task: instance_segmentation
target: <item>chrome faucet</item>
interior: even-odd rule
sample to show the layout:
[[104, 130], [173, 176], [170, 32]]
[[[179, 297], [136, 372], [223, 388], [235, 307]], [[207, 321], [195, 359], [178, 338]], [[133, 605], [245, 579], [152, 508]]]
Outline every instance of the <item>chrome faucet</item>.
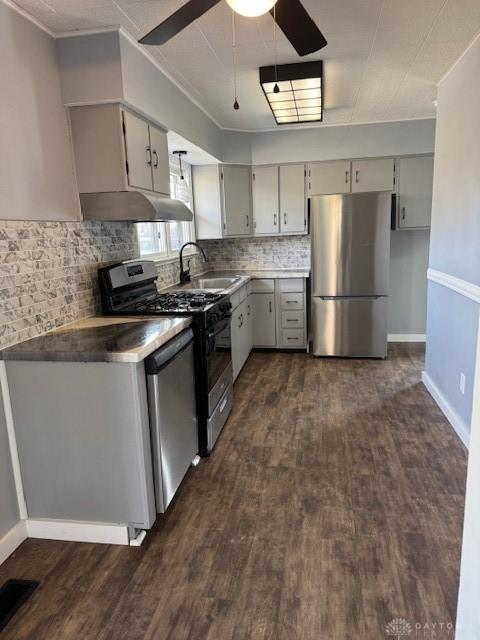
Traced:
[[191, 278], [190, 273], [190, 258], [187, 262], [187, 269], [184, 269], [183, 262], [183, 251], [186, 247], [190, 245], [195, 246], [199, 249], [206, 263], [208, 261], [207, 257], [202, 247], [195, 242], [191, 242], [184, 243], [179, 252], [180, 266], [180, 284], [184, 284], [190, 282]]

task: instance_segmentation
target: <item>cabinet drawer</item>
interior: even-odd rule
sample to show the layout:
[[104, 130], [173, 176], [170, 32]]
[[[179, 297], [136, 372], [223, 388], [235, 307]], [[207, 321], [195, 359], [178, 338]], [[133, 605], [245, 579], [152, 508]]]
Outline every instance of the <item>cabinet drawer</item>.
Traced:
[[304, 329], [304, 315], [303, 311], [281, 311], [281, 325], [283, 329]]
[[304, 329], [283, 329], [281, 333], [281, 346], [285, 348], [291, 347], [300, 348], [304, 348], [305, 346]]
[[286, 278], [284, 279], [278, 279], [279, 292], [303, 292], [304, 288], [304, 280], [301, 278]]
[[281, 309], [286, 311], [304, 308], [304, 297], [303, 293], [280, 293], [280, 301]]
[[275, 288], [275, 281], [272, 279], [252, 279], [252, 293], [270, 293], [274, 292]]

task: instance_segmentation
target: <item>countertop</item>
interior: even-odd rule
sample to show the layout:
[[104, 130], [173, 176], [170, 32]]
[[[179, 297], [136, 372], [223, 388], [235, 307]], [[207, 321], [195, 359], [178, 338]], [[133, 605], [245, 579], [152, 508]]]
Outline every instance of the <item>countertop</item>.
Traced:
[[[191, 324], [191, 318], [182, 316], [130, 316], [120, 317], [97, 316], [88, 318], [69, 324], [40, 336], [15, 345], [0, 352], [0, 359], [7, 360], [40, 361], [107, 362], [128, 363], [135, 363], [140, 361], [174, 337]], [[207, 271], [192, 278], [192, 282], [185, 286], [173, 285], [163, 291], [195, 289], [195, 280], [207, 277], [238, 277], [237, 281], [220, 292], [230, 295], [247, 283], [250, 279], [307, 278], [310, 274], [309, 270], [300, 270], [281, 269], [277, 270], [237, 270]]]
[[149, 316], [121, 317], [110, 317], [99, 316], [88, 318], [69, 324], [40, 336], [10, 347], [0, 352], [0, 358], [4, 360], [47, 361], [101, 362], [137, 363], [173, 338], [191, 324], [191, 318], [180, 316], [156, 317]]
[[192, 276], [192, 282], [185, 285], [176, 284], [168, 287], [164, 291], [184, 290], [188, 290], [196, 287], [195, 282], [203, 278], [239, 277], [238, 281], [234, 283], [229, 287], [222, 290], [221, 292], [228, 295], [232, 294], [252, 279], [273, 279], [296, 278], [306, 278], [310, 277], [310, 270], [306, 269], [286, 269], [270, 270], [213, 270]]

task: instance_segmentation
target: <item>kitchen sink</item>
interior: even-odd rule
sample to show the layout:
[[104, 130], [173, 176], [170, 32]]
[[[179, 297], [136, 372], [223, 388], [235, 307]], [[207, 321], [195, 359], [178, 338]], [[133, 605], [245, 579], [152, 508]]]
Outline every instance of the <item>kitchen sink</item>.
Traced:
[[235, 283], [241, 279], [238, 277], [219, 277], [217, 278], [213, 277], [211, 278], [204, 278], [194, 279], [195, 286], [202, 289], [227, 289]]
[[174, 285], [167, 290], [172, 291], [178, 291], [187, 290], [191, 292], [198, 292], [205, 291], [217, 293], [221, 293], [229, 288], [236, 283], [240, 282], [241, 278], [240, 276], [216, 276], [214, 275], [210, 276], [206, 275], [192, 278], [190, 282], [179, 285]]

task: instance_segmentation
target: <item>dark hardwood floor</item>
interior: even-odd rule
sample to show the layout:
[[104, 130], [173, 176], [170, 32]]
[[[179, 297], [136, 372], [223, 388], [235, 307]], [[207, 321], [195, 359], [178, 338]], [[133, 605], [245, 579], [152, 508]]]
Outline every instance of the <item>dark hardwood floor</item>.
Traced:
[[[424, 349], [419, 345], [392, 345], [388, 361], [319, 360], [300, 353], [253, 353], [235, 387], [235, 409], [212, 456], [190, 472], [167, 516], [159, 519], [142, 548], [27, 540], [0, 569], [0, 583], [10, 577], [42, 580], [30, 601], [4, 631], [1, 640], [89, 640], [230, 640], [379, 640], [386, 637], [385, 625], [395, 617], [406, 618], [414, 628], [410, 637], [416, 637], [414, 624], [452, 623], [456, 608], [467, 453], [420, 381]], [[445, 630], [434, 638], [452, 638]]]

